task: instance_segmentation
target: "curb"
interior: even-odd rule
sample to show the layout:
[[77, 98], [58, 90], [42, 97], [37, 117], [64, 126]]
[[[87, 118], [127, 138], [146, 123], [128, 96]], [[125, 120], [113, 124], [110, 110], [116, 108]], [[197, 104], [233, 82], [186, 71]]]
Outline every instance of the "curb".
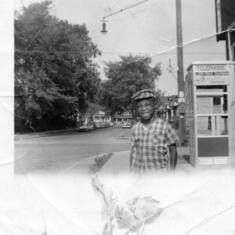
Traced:
[[116, 152], [111, 152], [113, 153], [104, 153], [94, 156], [94, 160], [93, 164], [91, 164], [90, 168], [90, 172], [92, 173], [96, 173], [102, 169], [102, 168], [106, 163], [114, 154]]
[[53, 134], [62, 134], [64, 133], [77, 132], [75, 131], [79, 132], [79, 128], [72, 128], [70, 129], [59, 130], [55, 130], [42, 132], [27, 133], [29, 134], [24, 133], [20, 134], [21, 133], [16, 133], [14, 134], [15, 140], [17, 140], [21, 138], [21, 137], [25, 139], [33, 138], [37, 138], [47, 136]]
[[[21, 138], [27, 139], [34, 138], [44, 137], [49, 135], [58, 134], [68, 133], [77, 132], [84, 132], [82, 131], [78, 128], [70, 128], [68, 129], [58, 130], [54, 130], [42, 132], [25, 133], [16, 133], [14, 134], [15, 140], [17, 140]], [[96, 128], [99, 129], [106, 129], [104, 128]]]

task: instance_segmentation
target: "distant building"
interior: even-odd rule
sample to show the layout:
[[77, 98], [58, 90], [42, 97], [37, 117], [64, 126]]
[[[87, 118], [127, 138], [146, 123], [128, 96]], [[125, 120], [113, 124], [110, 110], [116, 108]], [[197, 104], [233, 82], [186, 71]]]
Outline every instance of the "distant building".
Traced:
[[156, 107], [157, 116], [161, 118], [170, 122], [174, 122], [176, 120], [177, 116], [178, 98], [178, 96], [163, 96], [165, 97], [161, 97], [161, 105]]
[[113, 118], [114, 123], [117, 125], [119, 125], [123, 123], [124, 122], [128, 122], [132, 123], [134, 120], [133, 115], [131, 114], [132, 113], [127, 111], [121, 114], [115, 114]]
[[79, 127], [82, 123], [94, 123], [94, 124], [96, 128], [107, 127], [111, 125], [111, 116], [107, 115], [104, 111], [99, 110], [94, 113], [88, 112], [84, 115], [78, 115], [77, 118], [77, 123]]
[[93, 113], [93, 120], [95, 123], [96, 127], [105, 127], [110, 125], [111, 121], [111, 116], [107, 115], [106, 114], [105, 112], [100, 110], [101, 111], [97, 111], [94, 115]]

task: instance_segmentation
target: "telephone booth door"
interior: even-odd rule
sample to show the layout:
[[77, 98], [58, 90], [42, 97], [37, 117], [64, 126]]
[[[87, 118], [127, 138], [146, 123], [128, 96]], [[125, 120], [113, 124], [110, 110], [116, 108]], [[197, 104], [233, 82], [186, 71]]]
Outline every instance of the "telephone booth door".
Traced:
[[[200, 162], [206, 164], [207, 162], [210, 164], [212, 160], [217, 162], [226, 163], [227, 159], [229, 156], [229, 136], [228, 123], [229, 119], [228, 114], [228, 98], [227, 85], [218, 85], [202, 86], [198, 85], [200, 86], [195, 86], [195, 100], [196, 114], [195, 118], [196, 134], [196, 152]], [[209, 158], [213, 156], [213, 159]]]

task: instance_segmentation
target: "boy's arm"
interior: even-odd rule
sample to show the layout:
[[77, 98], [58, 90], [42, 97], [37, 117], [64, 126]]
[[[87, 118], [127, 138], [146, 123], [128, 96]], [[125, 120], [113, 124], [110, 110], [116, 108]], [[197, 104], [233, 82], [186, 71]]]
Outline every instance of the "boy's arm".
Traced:
[[135, 146], [133, 146], [131, 147], [130, 156], [130, 169], [132, 166], [132, 164], [135, 153]]
[[178, 155], [177, 154], [177, 149], [178, 137], [175, 131], [168, 122], [166, 125], [166, 131], [165, 135], [167, 143], [169, 149], [170, 159], [170, 169], [175, 169], [176, 167]]
[[170, 145], [169, 145], [170, 161], [170, 169], [175, 169], [177, 164], [177, 159], [178, 157], [176, 144], [172, 144]]
[[133, 159], [134, 159], [136, 155], [136, 151], [135, 140], [134, 130], [132, 128], [131, 136], [130, 145], [131, 143], [130, 158], [130, 170], [132, 167]]

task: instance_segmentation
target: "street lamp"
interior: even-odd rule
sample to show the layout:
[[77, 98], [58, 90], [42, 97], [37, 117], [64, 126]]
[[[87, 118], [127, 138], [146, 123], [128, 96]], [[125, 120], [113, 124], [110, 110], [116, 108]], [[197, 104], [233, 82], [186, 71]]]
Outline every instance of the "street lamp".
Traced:
[[119, 10], [111, 13], [103, 17], [102, 22], [103, 22], [102, 24], [102, 28], [101, 33], [106, 34], [107, 32], [105, 20], [107, 18], [117, 14], [122, 13], [122, 12], [134, 7], [135, 7], [144, 3], [150, 0], [144, 0], [139, 2], [138, 2], [125, 8]]
[[102, 22], [103, 20], [101, 32], [102, 34], [106, 34], [107, 32], [105, 19], [106, 18], [103, 18]]

